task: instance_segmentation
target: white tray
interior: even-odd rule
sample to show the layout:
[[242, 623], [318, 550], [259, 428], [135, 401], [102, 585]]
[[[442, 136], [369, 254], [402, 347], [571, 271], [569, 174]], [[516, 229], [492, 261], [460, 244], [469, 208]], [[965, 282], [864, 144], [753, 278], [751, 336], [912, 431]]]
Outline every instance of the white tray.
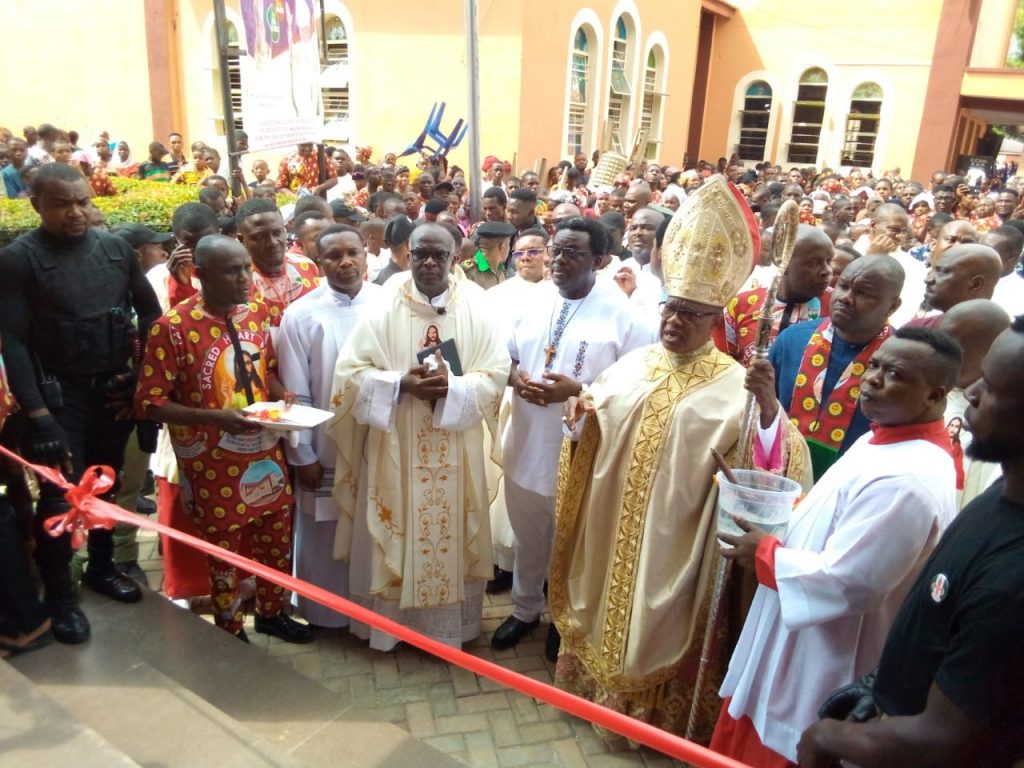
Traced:
[[334, 416], [333, 412], [297, 404], [287, 406], [283, 401], [255, 403], [244, 408], [243, 412], [250, 416], [269, 410], [277, 410], [281, 412], [279, 421], [266, 421], [256, 418], [252, 418], [253, 422], [264, 428], [273, 430], [288, 431], [311, 429], [325, 422]]

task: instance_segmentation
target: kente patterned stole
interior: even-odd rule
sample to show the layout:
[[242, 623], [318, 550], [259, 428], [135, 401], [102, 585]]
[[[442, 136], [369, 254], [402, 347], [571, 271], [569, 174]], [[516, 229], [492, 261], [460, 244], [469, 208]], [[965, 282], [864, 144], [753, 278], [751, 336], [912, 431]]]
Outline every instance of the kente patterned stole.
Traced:
[[816, 481], [837, 458], [856, 410], [860, 392], [861, 378], [873, 353], [893, 332], [893, 328], [888, 325], [858, 353], [841, 374], [831, 392], [826, 394], [823, 390], [832, 350], [834, 333], [830, 318], [825, 318], [809, 339], [795, 382], [790, 410], [790, 421], [807, 440]]

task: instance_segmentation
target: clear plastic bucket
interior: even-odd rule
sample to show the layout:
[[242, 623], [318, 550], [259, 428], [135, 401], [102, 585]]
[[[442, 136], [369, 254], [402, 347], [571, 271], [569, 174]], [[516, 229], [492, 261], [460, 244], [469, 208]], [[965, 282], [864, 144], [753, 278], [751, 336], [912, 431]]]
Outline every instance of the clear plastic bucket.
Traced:
[[742, 531], [732, 519], [733, 515], [743, 518], [769, 534], [779, 538], [783, 537], [795, 502], [803, 491], [798, 482], [782, 476], [761, 471], [736, 469], [732, 471], [738, 483], [730, 483], [721, 471], [716, 474], [719, 490], [717, 508], [718, 532], [730, 535], [743, 535]]

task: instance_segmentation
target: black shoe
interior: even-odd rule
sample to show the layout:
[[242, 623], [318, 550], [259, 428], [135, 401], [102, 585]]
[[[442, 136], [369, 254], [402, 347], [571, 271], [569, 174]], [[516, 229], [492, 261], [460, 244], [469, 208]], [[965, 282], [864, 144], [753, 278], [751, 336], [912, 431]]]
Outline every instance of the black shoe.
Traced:
[[243, 628], [234, 634], [235, 637], [247, 644], [250, 644], [247, 634]]
[[141, 494], [137, 496], [135, 508], [136, 513], [143, 515], [153, 515], [157, 510], [157, 505], [155, 501]]
[[141, 586], [149, 587], [148, 579], [145, 572], [141, 568], [137, 560], [124, 563], [118, 563], [114, 565], [123, 575], [133, 580]]
[[154, 494], [156, 489], [155, 482], [155, 477], [152, 470], [147, 470], [144, 481], [139, 493], [140, 496], [150, 496]]
[[52, 620], [52, 630], [54, 638], [59, 642], [66, 644], [80, 644], [89, 640], [91, 633], [91, 629], [88, 619], [77, 603], [71, 600], [64, 600], [57, 602], [44, 604]]
[[82, 581], [89, 588], [114, 600], [126, 603], [135, 603], [142, 599], [142, 592], [139, 586], [130, 578], [112, 569], [107, 573], [96, 576], [91, 568], [86, 571]]
[[545, 643], [545, 649], [544, 653], [546, 658], [552, 662], [557, 662], [560, 648], [560, 635], [554, 622], [549, 627]]
[[494, 578], [487, 582], [485, 589], [486, 594], [500, 594], [508, 591], [512, 588], [513, 578], [513, 572], [504, 570], [494, 565]]
[[314, 638], [312, 631], [308, 625], [299, 622], [282, 613], [272, 618], [267, 618], [256, 615], [254, 622], [256, 632], [272, 635], [290, 643], [303, 644], [313, 642]]
[[524, 636], [538, 626], [539, 620], [528, 622], [521, 621], [514, 616], [509, 616], [494, 633], [491, 640], [491, 647], [495, 650], [502, 650], [514, 647]]

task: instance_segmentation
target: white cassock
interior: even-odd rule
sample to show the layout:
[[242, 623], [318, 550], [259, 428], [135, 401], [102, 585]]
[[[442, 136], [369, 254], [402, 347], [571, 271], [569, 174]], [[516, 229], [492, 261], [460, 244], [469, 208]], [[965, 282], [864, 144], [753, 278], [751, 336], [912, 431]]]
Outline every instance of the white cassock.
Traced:
[[[480, 634], [484, 582], [493, 577], [488, 509], [494, 492], [486, 431], [493, 443], [498, 408], [508, 377], [510, 362], [481, 290], [467, 281], [451, 279], [447, 292], [429, 301], [416, 288], [409, 274], [365, 315], [348, 338], [336, 365], [332, 402], [336, 415], [326, 429], [338, 447], [334, 493], [341, 510], [333, 553], [350, 564], [350, 591], [355, 601], [439, 641], [456, 647]], [[417, 353], [437, 339], [454, 340], [464, 375], [449, 374], [448, 394], [434, 405], [400, 392], [400, 378], [418, 363]], [[353, 621], [350, 630], [379, 650], [389, 650], [397, 644], [396, 638]]]
[[[335, 367], [340, 350], [359, 319], [373, 304], [382, 298], [382, 287], [365, 282], [354, 299], [331, 288], [325, 280], [319, 289], [295, 301], [283, 313], [276, 344], [280, 378], [285, 387], [296, 395], [300, 403], [330, 411]], [[333, 547], [339, 513], [337, 503], [333, 500], [334, 472], [337, 449], [322, 426], [297, 433], [298, 445], [286, 445], [287, 460], [293, 466], [305, 466], [318, 461], [324, 470], [320, 488], [314, 493], [295, 485], [297, 513], [294, 517], [294, 575], [343, 597], [348, 597], [348, 565], [333, 559]], [[308, 621], [319, 626], [343, 627], [349, 624], [348, 617], [293, 593], [293, 602]]]
[[[525, 311], [532, 311], [535, 303], [551, 289], [550, 281], [529, 282], [516, 275], [486, 290], [488, 304], [493, 307], [492, 312], [498, 323], [502, 344], [506, 345], [520, 314]], [[496, 496], [490, 507], [490, 517], [494, 562], [502, 570], [512, 572], [514, 565], [515, 536], [509, 521], [504, 491], [504, 481], [502, 477], [498, 481]], [[498, 441], [502, 440], [508, 425], [508, 417], [512, 395], [512, 388], [507, 386], [501, 405], [498, 423]]]
[[[564, 299], [553, 284], [531, 304], [530, 311], [519, 315], [509, 342], [509, 355], [533, 381], [543, 380], [547, 347], [554, 346], [555, 354], [549, 370], [589, 385], [622, 355], [656, 340], [652, 326], [644, 323], [619, 287], [597, 279], [591, 291], [581, 299]], [[508, 512], [516, 540], [516, 563], [513, 587], [514, 615], [522, 621], [534, 621], [544, 609], [543, 582], [546, 575], [554, 533], [554, 506], [558, 465], [563, 440], [562, 405], [539, 406], [512, 396], [508, 425], [502, 437], [502, 456]]]
[[732, 697], [728, 712], [735, 720], [749, 716], [764, 746], [795, 762], [797, 745], [803, 731], [817, 720], [818, 708], [832, 692], [876, 667], [889, 629], [909, 587], [955, 513], [955, 473], [951, 456], [935, 444], [919, 438], [883, 445], [871, 444], [872, 433], [862, 436], [841, 459], [828, 470], [794, 511], [782, 544], [774, 556], [778, 591], [759, 585], [720, 692], [723, 698]]
[[634, 308], [642, 322], [657, 331], [660, 325], [660, 305], [665, 299], [665, 292], [661, 282], [650, 270], [650, 265], [640, 265], [634, 257], [621, 261], [615, 259], [605, 267], [596, 271], [596, 278], [607, 286], [612, 286], [626, 294], [615, 280], [616, 274], [625, 267], [632, 271], [636, 279], [636, 287], [632, 294], [626, 298]]

